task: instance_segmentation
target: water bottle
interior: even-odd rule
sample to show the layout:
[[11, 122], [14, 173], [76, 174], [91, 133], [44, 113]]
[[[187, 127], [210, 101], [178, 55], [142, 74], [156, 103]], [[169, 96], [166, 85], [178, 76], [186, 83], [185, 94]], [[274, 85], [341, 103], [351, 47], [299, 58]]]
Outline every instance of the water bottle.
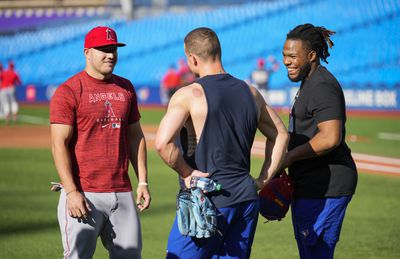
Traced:
[[222, 185], [215, 182], [212, 179], [203, 177], [192, 176], [190, 184], [190, 187], [196, 187], [206, 192], [220, 191], [222, 189]]

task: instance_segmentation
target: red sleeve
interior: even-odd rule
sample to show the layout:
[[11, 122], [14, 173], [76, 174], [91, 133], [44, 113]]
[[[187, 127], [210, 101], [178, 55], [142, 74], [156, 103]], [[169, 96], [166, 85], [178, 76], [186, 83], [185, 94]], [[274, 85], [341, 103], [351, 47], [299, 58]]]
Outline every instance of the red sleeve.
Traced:
[[74, 94], [72, 90], [68, 85], [62, 85], [57, 88], [50, 102], [50, 124], [64, 124], [73, 126], [75, 122], [76, 115], [77, 103]]
[[132, 84], [130, 84], [131, 98], [131, 107], [129, 116], [128, 120], [128, 124], [131, 124], [136, 122], [139, 121], [141, 116], [140, 115], [137, 103], [137, 98], [135, 90]]

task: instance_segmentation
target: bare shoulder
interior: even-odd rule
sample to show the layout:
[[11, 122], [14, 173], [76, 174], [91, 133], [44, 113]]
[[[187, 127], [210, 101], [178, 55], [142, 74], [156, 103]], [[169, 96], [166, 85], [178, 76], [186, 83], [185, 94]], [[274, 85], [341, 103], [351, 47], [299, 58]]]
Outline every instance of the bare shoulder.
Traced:
[[258, 90], [258, 89], [253, 86], [249, 86], [249, 88], [258, 107], [265, 105], [266, 105], [265, 101], [263, 97]]
[[258, 90], [258, 89], [253, 86], [249, 86], [249, 88], [253, 96], [257, 109], [258, 118], [259, 120], [262, 113], [263, 107], [266, 107], [267, 105], [263, 97]]
[[200, 84], [196, 83], [193, 83], [191, 84], [181, 88], [173, 95], [173, 99], [190, 102], [193, 101], [198, 98], [204, 96], [204, 92]]
[[201, 85], [197, 83], [194, 83], [190, 85], [191, 87], [191, 94], [193, 97], [194, 98], [200, 98], [204, 97], [204, 91]]
[[192, 84], [186, 86], [179, 89], [176, 93], [176, 94], [183, 95], [186, 97], [196, 97], [203, 96], [204, 94], [204, 92], [200, 84], [196, 83], [192, 83]]
[[192, 103], [197, 101], [195, 100], [200, 98], [198, 97], [203, 97], [204, 95], [203, 89], [202, 89], [201, 85], [200, 85], [196, 83], [191, 84], [181, 88], [175, 92], [170, 101], [170, 105], [177, 106], [175, 105], [190, 107]]
[[258, 90], [253, 86], [249, 85], [249, 88], [251, 92], [255, 99], [257, 96], [260, 96], [260, 94]]

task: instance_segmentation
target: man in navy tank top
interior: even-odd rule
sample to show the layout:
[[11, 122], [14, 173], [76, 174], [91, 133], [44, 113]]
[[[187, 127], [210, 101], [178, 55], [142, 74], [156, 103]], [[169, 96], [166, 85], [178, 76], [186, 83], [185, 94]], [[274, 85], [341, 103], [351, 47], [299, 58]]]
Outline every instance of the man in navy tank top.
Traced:
[[[223, 191], [207, 194], [218, 209], [217, 229], [222, 233], [206, 239], [198, 239], [179, 234], [176, 218], [169, 236], [167, 248], [167, 258], [249, 258], [258, 218], [258, 200], [257, 191], [271, 179], [281, 166], [288, 140], [288, 135], [285, 127], [278, 115], [267, 105], [259, 92], [242, 81], [225, 72], [221, 60], [221, 49], [219, 40], [215, 32], [208, 28], [197, 28], [189, 33], [184, 40], [185, 53], [190, 70], [200, 78], [195, 82], [177, 91], [171, 99], [165, 116], [160, 123], [156, 138], [156, 148], [164, 162], [178, 173], [186, 188], [190, 187], [191, 176], [209, 177], [223, 187]], [[265, 154], [267, 154], [259, 176], [255, 180], [250, 174], [250, 159], [251, 149], [257, 128], [267, 137]], [[181, 133], [182, 148], [176, 144], [175, 139]]]

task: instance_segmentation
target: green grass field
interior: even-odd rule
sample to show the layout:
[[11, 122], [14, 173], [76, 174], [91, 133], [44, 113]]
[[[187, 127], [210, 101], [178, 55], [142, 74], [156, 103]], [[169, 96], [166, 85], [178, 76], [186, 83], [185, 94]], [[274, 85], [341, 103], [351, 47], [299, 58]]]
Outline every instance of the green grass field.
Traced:
[[[399, 147], [400, 141], [383, 139], [379, 138], [379, 133], [387, 133], [400, 134], [400, 118], [392, 118], [372, 116], [371, 117], [363, 116], [349, 116], [346, 124], [347, 136], [355, 135], [359, 138], [357, 142], [348, 141], [347, 143], [353, 152], [394, 157], [400, 158], [400, 149]], [[148, 109], [144, 108], [140, 110], [142, 116], [141, 121], [141, 125], [149, 124], [154, 125], [158, 125], [159, 122], [164, 114], [164, 109]], [[47, 106], [23, 106], [21, 109], [21, 114], [24, 115], [32, 116], [44, 119], [48, 119], [49, 115], [49, 111]], [[286, 125], [289, 117], [285, 114], [280, 114], [283, 121]], [[0, 125], [5, 124], [0, 119]]]
[[[49, 149], [0, 149], [0, 258], [62, 258], [62, 249], [56, 214], [58, 194], [49, 191], [49, 181], [58, 180]], [[357, 192], [349, 206], [343, 226], [341, 238], [336, 251], [336, 259], [356, 258], [387, 259], [400, 258], [400, 224], [398, 220], [400, 177], [385, 176], [360, 173]], [[143, 241], [143, 258], [163, 258], [168, 235], [175, 211], [175, 195], [178, 189], [177, 175], [165, 166], [154, 150], [149, 150], [149, 177], [152, 196], [152, 204], [150, 209], [141, 214]], [[349, 134], [361, 136], [368, 142], [348, 143], [354, 152], [400, 157], [398, 142], [378, 139], [378, 132], [400, 132], [400, 120], [380, 118], [375, 119], [354, 117], [349, 119], [347, 126]], [[290, 214], [282, 222], [271, 222], [264, 224], [261, 217], [258, 225], [251, 258], [298, 258], [296, 245], [293, 237]], [[163, 110], [158, 111], [143, 109], [142, 114], [142, 124], [157, 124], [162, 116]], [[23, 107], [20, 114], [48, 118], [47, 107]], [[109, 258], [100, 241], [94, 258]], [[262, 163], [261, 159], [253, 158], [252, 172], [257, 173]], [[133, 185], [137, 180], [131, 177]]]

